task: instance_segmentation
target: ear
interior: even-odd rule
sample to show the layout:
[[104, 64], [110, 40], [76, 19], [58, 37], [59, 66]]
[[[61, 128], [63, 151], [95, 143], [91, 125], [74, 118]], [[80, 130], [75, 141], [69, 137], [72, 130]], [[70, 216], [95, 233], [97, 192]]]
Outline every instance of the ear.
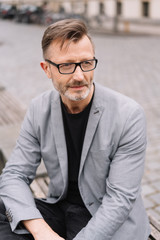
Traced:
[[45, 62], [47, 61], [43, 61], [39, 63], [41, 64], [40, 65], [46, 74], [49, 79], [51, 79], [51, 72], [50, 68], [49, 63]]

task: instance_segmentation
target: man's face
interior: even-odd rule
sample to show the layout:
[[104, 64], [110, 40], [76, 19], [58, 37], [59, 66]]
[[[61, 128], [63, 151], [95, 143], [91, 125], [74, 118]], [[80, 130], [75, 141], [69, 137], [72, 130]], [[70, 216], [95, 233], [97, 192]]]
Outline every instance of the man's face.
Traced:
[[[60, 94], [64, 102], [68, 100], [75, 101], [79, 101], [87, 98], [90, 92], [93, 87], [93, 71], [85, 72], [82, 71], [78, 65], [74, 73], [65, 75], [60, 73], [56, 67], [47, 62], [42, 66], [41, 62], [42, 69], [44, 69], [48, 77], [52, 79], [53, 84], [55, 88]], [[62, 49], [60, 48], [61, 42], [57, 41], [52, 42], [47, 51], [47, 56], [46, 58], [57, 64], [66, 63], [75, 63], [93, 59], [94, 57], [94, 52], [93, 47], [90, 41], [87, 36], [85, 36], [76, 43], [72, 42], [68, 45], [68, 41], [65, 42]]]

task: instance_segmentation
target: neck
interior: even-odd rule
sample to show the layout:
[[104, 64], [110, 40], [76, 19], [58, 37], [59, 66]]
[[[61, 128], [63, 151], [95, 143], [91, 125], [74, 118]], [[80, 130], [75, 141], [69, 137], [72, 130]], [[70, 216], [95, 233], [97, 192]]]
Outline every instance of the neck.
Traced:
[[93, 84], [90, 92], [88, 96], [86, 96], [88, 97], [84, 99], [79, 101], [72, 101], [72, 100], [64, 98], [64, 96], [61, 96], [63, 104], [64, 104], [66, 108], [68, 113], [75, 114], [82, 112], [87, 106], [90, 102], [92, 98], [94, 90], [94, 86]]

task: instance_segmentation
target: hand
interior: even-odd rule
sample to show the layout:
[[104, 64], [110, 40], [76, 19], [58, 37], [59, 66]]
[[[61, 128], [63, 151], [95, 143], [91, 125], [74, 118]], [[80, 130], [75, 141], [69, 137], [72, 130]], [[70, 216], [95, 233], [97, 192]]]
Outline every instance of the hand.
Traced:
[[48, 224], [43, 220], [45, 219], [35, 219], [31, 220], [27, 220], [23, 221], [23, 223], [26, 228], [33, 236], [35, 240], [65, 240], [52, 230]]

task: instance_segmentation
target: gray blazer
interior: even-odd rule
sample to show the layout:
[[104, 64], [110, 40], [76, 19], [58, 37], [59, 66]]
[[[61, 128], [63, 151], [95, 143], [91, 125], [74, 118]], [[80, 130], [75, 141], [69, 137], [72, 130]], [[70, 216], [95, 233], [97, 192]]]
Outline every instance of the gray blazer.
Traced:
[[[141, 107], [134, 101], [129, 98], [97, 84], [95, 84], [95, 92], [87, 127], [83, 146], [79, 174], [79, 189], [83, 200], [87, 208], [93, 216], [85, 228], [82, 229], [74, 239], [75, 240], [147, 240], [150, 230], [148, 221], [142, 201], [140, 186], [144, 168], [144, 160], [146, 144], [146, 127], [144, 113]], [[12, 230], [17, 233], [26, 233], [25, 229], [19, 229], [18, 224], [21, 220], [24, 220], [42, 217], [35, 205], [29, 186], [35, 176], [37, 168], [43, 158], [50, 180], [48, 197], [41, 200], [50, 203], [55, 203], [65, 198], [67, 191], [68, 178], [67, 173], [67, 153], [59, 94], [55, 91], [47, 91], [37, 98], [33, 100], [25, 117], [16, 146], [4, 170], [0, 180], [0, 195], [5, 204], [7, 210], [7, 214], [12, 216], [10, 223]]]

